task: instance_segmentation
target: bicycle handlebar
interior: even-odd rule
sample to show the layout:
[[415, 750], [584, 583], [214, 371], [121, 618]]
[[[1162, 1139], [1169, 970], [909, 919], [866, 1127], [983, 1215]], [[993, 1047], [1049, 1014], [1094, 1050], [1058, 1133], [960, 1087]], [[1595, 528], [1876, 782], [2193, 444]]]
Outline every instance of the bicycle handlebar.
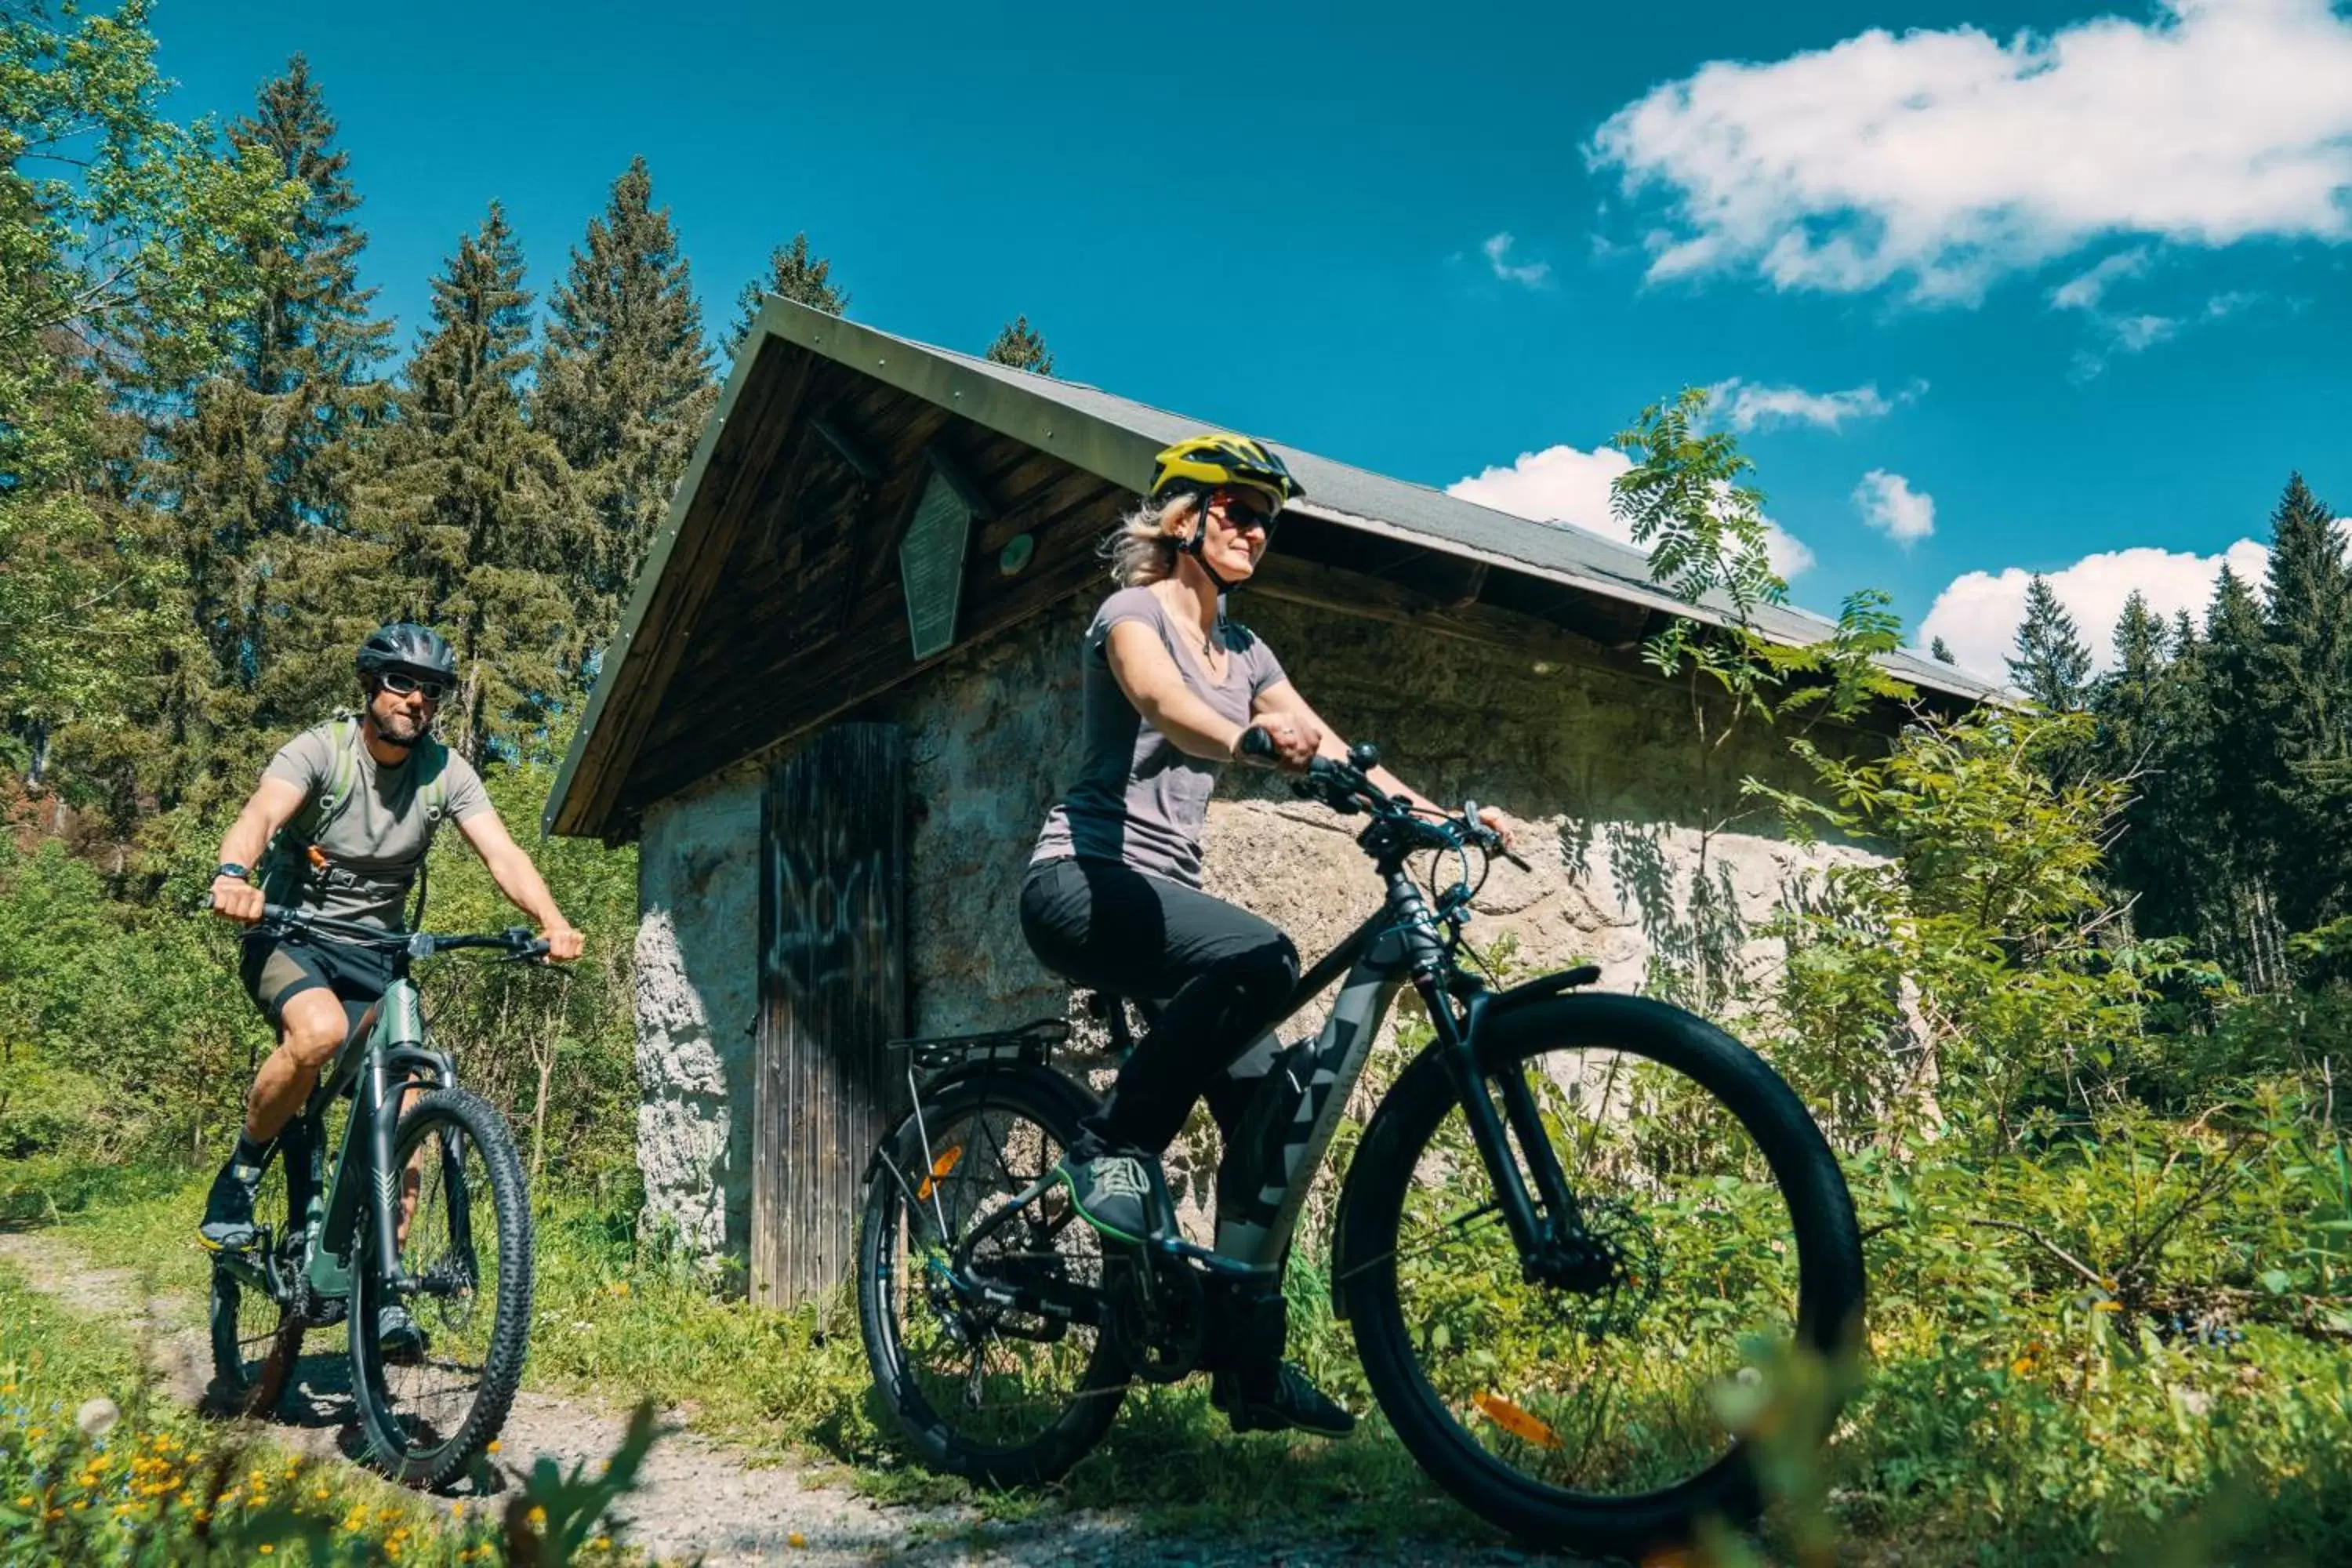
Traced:
[[550, 950], [547, 939], [533, 936], [527, 927], [513, 927], [498, 933], [448, 934], [424, 932], [393, 933], [378, 927], [267, 904], [258, 926], [287, 933], [308, 931], [352, 945], [421, 958], [463, 949], [498, 949], [520, 961], [543, 961]]
[[[1378, 749], [1367, 742], [1351, 746], [1347, 763], [1319, 755], [1310, 760], [1303, 776], [1293, 786], [1302, 797], [1315, 798], [1346, 815], [1362, 810], [1403, 830], [1416, 849], [1457, 850], [1470, 846], [1502, 857], [1523, 870], [1532, 869], [1528, 863], [1505, 846], [1501, 835], [1480, 819], [1475, 801], [1468, 802], [1462, 816], [1434, 819], [1425, 816], [1400, 797], [1385, 794], [1370, 778], [1367, 771], [1378, 763]], [[1258, 765], [1273, 766], [1276, 750], [1264, 727], [1253, 724], [1244, 731], [1235, 748], [1236, 759]]]

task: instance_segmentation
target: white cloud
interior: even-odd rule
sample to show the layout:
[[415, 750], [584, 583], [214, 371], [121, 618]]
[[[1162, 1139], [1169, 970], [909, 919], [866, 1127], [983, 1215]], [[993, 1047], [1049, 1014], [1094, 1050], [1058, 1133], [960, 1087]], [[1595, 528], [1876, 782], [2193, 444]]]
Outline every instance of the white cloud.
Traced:
[[1496, 279], [1530, 287], [1541, 287], [1549, 281], [1551, 268], [1549, 263], [1541, 260], [1521, 264], [1511, 263], [1506, 259], [1514, 244], [1514, 236], [1506, 231], [1492, 236], [1483, 243], [1481, 247]]
[[2001, 42], [1976, 28], [1867, 32], [1830, 47], [1761, 64], [1717, 60], [1625, 106], [1601, 126], [1586, 152], [1593, 167], [1616, 171], [1629, 193], [1663, 192], [1672, 222], [1650, 240], [1654, 279], [1750, 268], [1780, 288], [1852, 292], [1904, 281], [1920, 300], [1970, 301], [2004, 271], [2034, 267], [2112, 234], [2212, 247], [2255, 236], [2345, 240], [2352, 233], [2352, 23], [2325, 0], [2171, 0], [2146, 23], [2107, 16]]
[[2127, 353], [2137, 353], [2173, 336], [2179, 328], [2178, 321], [2170, 318], [2148, 314], [2140, 314], [2116, 319], [2110, 325], [2116, 345]]
[[[1447, 487], [1447, 493], [1505, 512], [1539, 521], [1568, 523], [1630, 546], [1633, 542], [1629, 527], [1610, 512], [1611, 482], [1633, 467], [1630, 458], [1610, 447], [1588, 452], [1563, 444], [1521, 456], [1509, 467], [1490, 467]], [[1767, 518], [1768, 556], [1782, 578], [1793, 578], [1813, 565], [1814, 556], [1807, 546]]]
[[1853, 492], [1853, 499], [1869, 525], [1887, 534], [1890, 539], [1906, 545], [1933, 534], [1935, 528], [1935, 505], [1931, 496], [1913, 489], [1906, 477], [1879, 468], [1867, 472]]
[[[2112, 630], [2129, 595], [2137, 588], [2156, 614], [2168, 621], [2176, 612], [2186, 608], [2200, 626], [2223, 562], [2259, 592], [2267, 568], [2269, 549], [2256, 541], [2243, 538], [2214, 556], [2141, 546], [2094, 554], [2045, 575], [2102, 671], [2113, 666]], [[2032, 574], [2013, 566], [1998, 573], [1972, 572], [1957, 578], [1939, 595], [1917, 627], [1921, 647], [1941, 636], [1962, 667], [1993, 680], [2003, 681]]]
[[2146, 271], [2149, 254], [2146, 245], [2106, 258], [2052, 292], [2050, 302], [2055, 309], [2095, 310], [2109, 286], [2123, 279], [2136, 277]]
[[1882, 416], [1926, 393], [1927, 383], [1916, 380], [1891, 399], [1881, 394], [1874, 383], [1844, 390], [1816, 394], [1793, 385], [1765, 386], [1735, 377], [1708, 387], [1711, 407], [1721, 410], [1729, 426], [1740, 433], [1783, 424], [1807, 424], [1835, 430], [1846, 420]]

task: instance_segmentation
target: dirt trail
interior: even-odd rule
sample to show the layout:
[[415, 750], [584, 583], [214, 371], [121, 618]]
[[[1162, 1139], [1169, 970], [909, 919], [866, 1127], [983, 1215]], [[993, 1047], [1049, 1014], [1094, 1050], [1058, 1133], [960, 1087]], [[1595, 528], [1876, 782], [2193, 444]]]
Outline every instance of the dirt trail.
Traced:
[[[653, 1447], [635, 1492], [615, 1510], [628, 1521], [629, 1539], [663, 1562], [701, 1562], [713, 1568], [774, 1563], [826, 1568], [886, 1562], [996, 1568], [1013, 1564], [1282, 1564], [1286, 1568], [1442, 1561], [1472, 1564], [1516, 1564], [1536, 1560], [1503, 1547], [1468, 1547], [1457, 1539], [1371, 1549], [1325, 1536], [1292, 1539], [1145, 1536], [1116, 1515], [1058, 1511], [1014, 1525], [986, 1523], [971, 1509], [884, 1509], [791, 1465], [751, 1464], [743, 1454], [690, 1434], [672, 1429]], [[61, 1237], [36, 1233], [0, 1233], [0, 1258], [63, 1306], [149, 1337], [157, 1370], [172, 1395], [193, 1406], [200, 1403], [212, 1378], [203, 1303], [181, 1293], [154, 1294], [141, 1302], [139, 1278], [130, 1269], [96, 1268]], [[543, 1454], [564, 1465], [600, 1465], [619, 1443], [626, 1413], [591, 1400], [526, 1392], [519, 1397], [502, 1434], [499, 1461], [510, 1486]], [[355, 1439], [341, 1328], [318, 1331], [307, 1343], [299, 1383], [269, 1436], [289, 1449], [323, 1458], [350, 1457]]]

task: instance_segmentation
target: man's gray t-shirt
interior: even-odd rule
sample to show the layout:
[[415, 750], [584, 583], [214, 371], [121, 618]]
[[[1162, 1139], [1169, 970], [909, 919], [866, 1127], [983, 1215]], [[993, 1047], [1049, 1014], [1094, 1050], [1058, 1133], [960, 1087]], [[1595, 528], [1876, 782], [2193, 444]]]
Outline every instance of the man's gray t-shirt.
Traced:
[[[339, 811], [318, 842], [331, 867], [327, 877], [307, 876], [298, 905], [310, 913], [401, 929], [405, 898], [430, 841], [425, 805], [417, 784], [427, 748], [420, 746], [400, 766], [380, 767], [362, 740], [354, 746], [358, 760], [349, 804]], [[331, 721], [297, 735], [276, 753], [264, 773], [301, 788], [307, 807], [334, 779], [339, 725]], [[463, 756], [436, 745], [446, 773], [446, 817], [460, 823], [492, 807], [478, 773]], [[289, 827], [299, 827], [299, 814]]]
[[1229, 656], [1223, 682], [1210, 679], [1197, 638], [1174, 622], [1149, 586], [1117, 591], [1105, 601], [1087, 631], [1082, 658], [1082, 749], [1079, 779], [1046, 818], [1033, 856], [1033, 864], [1074, 857], [1122, 861], [1133, 868], [1198, 889], [1202, 884], [1200, 843], [1209, 798], [1223, 764], [1186, 754], [1143, 719], [1120, 689], [1108, 660], [1107, 646], [1111, 628], [1127, 620], [1150, 626], [1167, 648], [1187, 688], [1221, 715], [1240, 725], [1248, 722], [1256, 696], [1287, 679], [1270, 647], [1247, 628], [1220, 618], [1217, 631]]

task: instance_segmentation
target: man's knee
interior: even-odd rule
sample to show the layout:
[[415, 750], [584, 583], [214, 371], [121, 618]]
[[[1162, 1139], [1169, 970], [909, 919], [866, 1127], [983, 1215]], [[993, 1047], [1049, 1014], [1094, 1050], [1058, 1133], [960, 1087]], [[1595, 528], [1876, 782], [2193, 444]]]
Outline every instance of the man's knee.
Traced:
[[283, 1007], [280, 1019], [280, 1048], [304, 1070], [315, 1072], [330, 1062], [345, 1037], [345, 1016], [341, 1004], [330, 991], [315, 990], [300, 994]]

